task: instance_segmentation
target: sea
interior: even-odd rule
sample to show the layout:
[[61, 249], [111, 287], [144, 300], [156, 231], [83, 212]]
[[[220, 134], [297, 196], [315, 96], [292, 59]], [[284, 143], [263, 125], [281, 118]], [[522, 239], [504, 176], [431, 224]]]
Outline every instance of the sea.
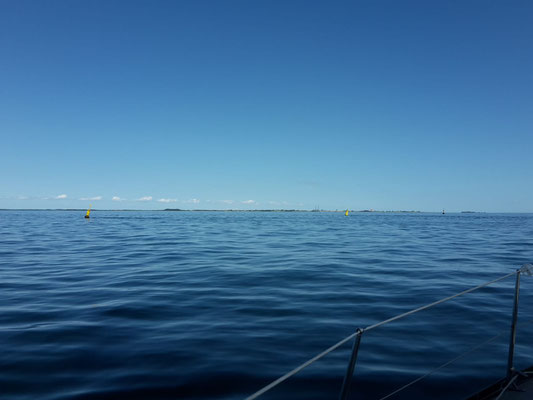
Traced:
[[[0, 210], [0, 396], [1, 400], [130, 399], [243, 399], [354, 332], [378, 322], [505, 275], [533, 261], [533, 214], [469, 214], [393, 213], [274, 212], [93, 211], [87, 220], [83, 211], [26, 211]], [[505, 376], [516, 278], [510, 278], [362, 334], [351, 390], [351, 399], [379, 399], [456, 358], [390, 399], [462, 399]], [[338, 399], [351, 351], [351, 341], [260, 397], [266, 399]], [[521, 276], [517, 339], [514, 363], [517, 369], [533, 365], [533, 277]]]

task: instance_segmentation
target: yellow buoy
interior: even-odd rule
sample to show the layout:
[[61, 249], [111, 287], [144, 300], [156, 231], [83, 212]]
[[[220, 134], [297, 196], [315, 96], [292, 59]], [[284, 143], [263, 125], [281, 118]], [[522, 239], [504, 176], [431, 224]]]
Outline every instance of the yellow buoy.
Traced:
[[348, 216], [349, 215], [349, 211], [348, 208], [345, 212], [345, 216]]
[[86, 213], [85, 218], [88, 218], [86, 219], [90, 218], [90, 216], [91, 206], [90, 206]]

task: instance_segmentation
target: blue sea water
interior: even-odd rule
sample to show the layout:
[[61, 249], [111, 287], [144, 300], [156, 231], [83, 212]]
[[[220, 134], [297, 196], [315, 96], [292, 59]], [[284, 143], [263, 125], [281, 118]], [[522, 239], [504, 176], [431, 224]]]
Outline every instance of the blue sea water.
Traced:
[[[507, 274], [533, 258], [533, 214], [400, 214], [354, 213], [347, 217], [340, 213], [193, 212], [93, 212], [90, 221], [77, 211], [0, 211], [0, 398], [5, 399], [241, 399], [360, 328]], [[461, 399], [505, 375], [514, 282], [512, 278], [364, 334], [351, 390], [354, 398], [377, 399], [500, 332], [498, 339], [421, 381], [392, 399]], [[350, 351], [348, 343], [265, 395], [264, 399], [337, 399]], [[522, 277], [516, 367], [533, 365], [533, 324], [533, 277]]]

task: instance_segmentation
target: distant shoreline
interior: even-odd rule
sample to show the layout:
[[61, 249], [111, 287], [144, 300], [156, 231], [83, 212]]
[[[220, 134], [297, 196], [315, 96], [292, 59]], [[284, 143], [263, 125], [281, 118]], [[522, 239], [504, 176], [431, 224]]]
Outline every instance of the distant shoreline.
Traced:
[[[344, 213], [347, 209], [337, 210], [317, 210], [281, 209], [252, 209], [248, 210], [240, 209], [157, 209], [97, 209], [93, 208], [92, 211], [133, 212], [255, 212], [302, 213]], [[427, 211], [405, 210], [349, 210], [350, 213], [373, 214], [380, 214], [384, 213], [395, 214], [441, 214], [441, 211]], [[65, 211], [86, 212], [87, 208], [53, 208], [31, 209], [0, 209], [0, 211]], [[487, 212], [479, 211], [460, 211], [456, 212], [450, 212], [446, 214], [487, 214]], [[495, 214], [527, 214], [532, 212], [491, 212]]]

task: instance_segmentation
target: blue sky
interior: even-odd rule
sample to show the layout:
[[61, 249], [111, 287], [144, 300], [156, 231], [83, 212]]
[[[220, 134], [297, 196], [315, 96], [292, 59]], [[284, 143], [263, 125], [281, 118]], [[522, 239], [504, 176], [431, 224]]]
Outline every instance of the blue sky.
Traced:
[[388, 209], [508, 212], [533, 212], [533, 51], [533, 1], [154, 1], [4, 1], [0, 2], [0, 171], [0, 208], [115, 208], [261, 208]]

